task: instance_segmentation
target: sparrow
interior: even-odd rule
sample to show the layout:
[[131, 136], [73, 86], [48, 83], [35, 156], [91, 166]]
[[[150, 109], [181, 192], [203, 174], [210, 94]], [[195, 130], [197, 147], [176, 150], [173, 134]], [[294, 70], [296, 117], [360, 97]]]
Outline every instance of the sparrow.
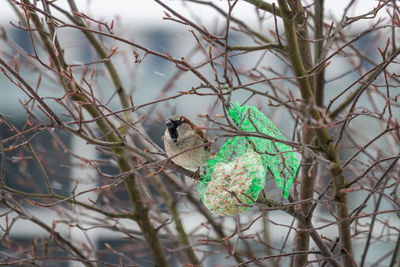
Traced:
[[[203, 132], [197, 127], [186, 117], [178, 115], [173, 115], [165, 121], [166, 130], [162, 138], [164, 143], [166, 154], [167, 152], [168, 157], [172, 157], [172, 161], [176, 164], [187, 169], [194, 171], [198, 170], [203, 165], [207, 162], [211, 155], [211, 147]], [[181, 154], [180, 155], [181, 151], [186, 151]]]

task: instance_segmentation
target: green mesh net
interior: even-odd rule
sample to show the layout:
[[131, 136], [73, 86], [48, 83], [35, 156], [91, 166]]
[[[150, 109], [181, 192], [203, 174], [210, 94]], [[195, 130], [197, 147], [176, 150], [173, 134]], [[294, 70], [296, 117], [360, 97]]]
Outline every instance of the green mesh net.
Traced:
[[[208, 166], [205, 167], [198, 184], [198, 191], [203, 202], [210, 211], [217, 214], [225, 216], [233, 215], [242, 213], [248, 209], [254, 202], [257, 198], [260, 190], [264, 188], [267, 171], [269, 169], [275, 178], [278, 187], [283, 190], [283, 195], [286, 199], [289, 195], [290, 187], [297, 172], [299, 163], [291, 147], [275, 140], [286, 140], [275, 125], [261, 112], [254, 107], [242, 106], [237, 103], [229, 108], [228, 114], [240, 130], [250, 134], [243, 136], [239, 136], [228, 139], [222, 147], [217, 155], [208, 161]], [[260, 136], [264, 137], [250, 136], [251, 134]]]

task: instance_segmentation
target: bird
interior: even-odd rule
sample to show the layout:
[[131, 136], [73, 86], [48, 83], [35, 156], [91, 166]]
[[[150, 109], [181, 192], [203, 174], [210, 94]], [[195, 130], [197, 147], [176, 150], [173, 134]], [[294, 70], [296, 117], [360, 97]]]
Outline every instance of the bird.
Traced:
[[187, 117], [180, 115], [173, 115], [168, 118], [165, 123], [166, 129], [162, 138], [164, 143], [166, 153], [174, 163], [184, 168], [194, 171], [199, 170], [200, 167], [206, 164], [211, 155], [211, 144], [200, 129], [191, 122]]

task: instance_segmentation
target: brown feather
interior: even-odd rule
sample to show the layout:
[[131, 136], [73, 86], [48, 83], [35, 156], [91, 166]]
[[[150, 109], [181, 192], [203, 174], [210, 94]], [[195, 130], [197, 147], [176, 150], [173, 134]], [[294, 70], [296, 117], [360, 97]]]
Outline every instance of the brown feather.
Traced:
[[[206, 137], [203, 131], [201, 130], [192, 123], [187, 117], [183, 116], [180, 117], [184, 120], [184, 122], [188, 123], [195, 132], [202, 138], [204, 144], [205, 143], [209, 143], [209, 141]], [[209, 144], [203, 148], [205, 149], [203, 150], [208, 150], [208, 152], [211, 148], [211, 144]]]

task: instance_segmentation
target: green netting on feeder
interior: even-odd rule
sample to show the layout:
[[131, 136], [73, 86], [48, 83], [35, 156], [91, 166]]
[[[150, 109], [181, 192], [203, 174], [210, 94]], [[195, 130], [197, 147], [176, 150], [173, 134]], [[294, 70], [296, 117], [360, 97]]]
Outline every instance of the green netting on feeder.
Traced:
[[[283, 190], [283, 194], [285, 198], [289, 195], [290, 186], [296, 174], [299, 164], [291, 147], [285, 144], [274, 141], [269, 139], [245, 135], [247, 136], [239, 136], [228, 139], [219, 151], [217, 155], [208, 161], [208, 166], [205, 167], [198, 183], [198, 190], [201, 198], [206, 207], [214, 213], [225, 216], [234, 215], [244, 212], [258, 197], [259, 191], [264, 188], [267, 170], [270, 169], [276, 180], [277, 186]], [[255, 108], [246, 106], [242, 107], [237, 103], [228, 110], [228, 114], [236, 124], [241, 131], [258, 134], [264, 134], [268, 137], [280, 140], [286, 140], [274, 124], [261, 112]]]
[[228, 139], [220, 150], [217, 156], [208, 161], [208, 166], [204, 169], [204, 173], [202, 174], [198, 183], [198, 189], [200, 197], [207, 208], [214, 213], [225, 216], [228, 216], [242, 213], [249, 208], [245, 204], [252, 205], [257, 198], [259, 191], [264, 188], [266, 175], [266, 169], [263, 164], [262, 157], [254, 151], [250, 143], [242, 136], [232, 138]]
[[240, 130], [248, 132], [256, 132], [266, 135], [267, 138], [249, 137], [246, 137], [248, 141], [252, 143], [262, 158], [265, 168], [269, 168], [272, 173], [279, 188], [283, 190], [283, 195], [286, 199], [289, 195], [290, 187], [297, 172], [299, 166], [299, 162], [294, 153], [293, 148], [288, 145], [275, 141], [278, 140], [287, 140], [273, 123], [260, 111], [254, 107], [248, 106], [241, 106], [237, 103], [229, 109], [229, 114], [230, 116], [238, 126]]

